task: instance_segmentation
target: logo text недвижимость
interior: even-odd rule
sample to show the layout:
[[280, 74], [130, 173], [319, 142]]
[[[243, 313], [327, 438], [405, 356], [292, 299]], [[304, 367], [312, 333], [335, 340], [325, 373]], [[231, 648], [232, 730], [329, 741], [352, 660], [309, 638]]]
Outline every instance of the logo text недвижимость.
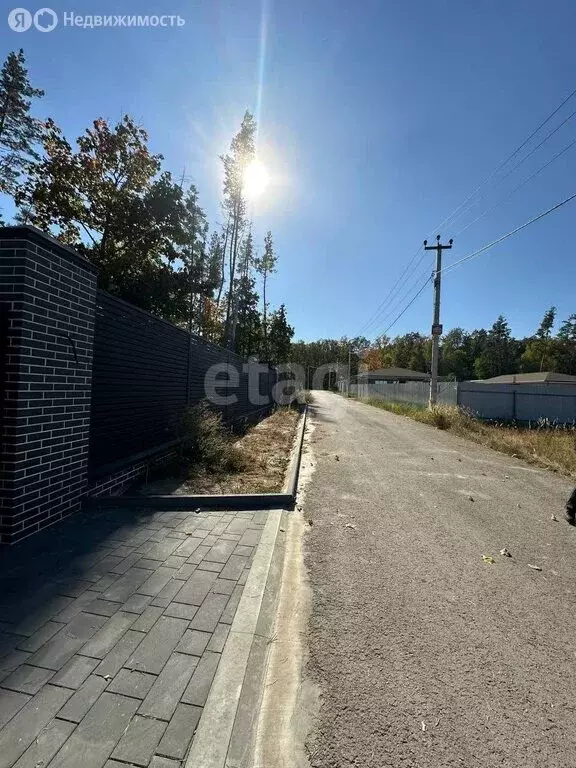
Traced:
[[118, 28], [141, 27], [181, 27], [185, 26], [185, 20], [176, 14], [148, 15], [81, 15], [71, 11], [64, 12], [60, 21], [57, 13], [51, 8], [41, 8], [34, 13], [24, 8], [15, 8], [8, 13], [8, 25], [13, 32], [26, 32], [32, 27], [41, 32], [51, 32], [58, 26], [61, 20], [61, 26], [85, 29], [100, 29], [114, 27]]

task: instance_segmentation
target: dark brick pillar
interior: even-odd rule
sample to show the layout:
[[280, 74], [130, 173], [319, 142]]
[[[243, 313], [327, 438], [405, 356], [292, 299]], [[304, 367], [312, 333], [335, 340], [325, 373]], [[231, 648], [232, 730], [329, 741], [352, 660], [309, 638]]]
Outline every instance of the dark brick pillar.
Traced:
[[0, 466], [0, 542], [14, 542], [77, 511], [87, 484], [87, 471], [96, 279], [96, 268], [77, 253], [31, 227], [0, 227], [0, 318], [1, 325], [0, 424], [1, 447]]

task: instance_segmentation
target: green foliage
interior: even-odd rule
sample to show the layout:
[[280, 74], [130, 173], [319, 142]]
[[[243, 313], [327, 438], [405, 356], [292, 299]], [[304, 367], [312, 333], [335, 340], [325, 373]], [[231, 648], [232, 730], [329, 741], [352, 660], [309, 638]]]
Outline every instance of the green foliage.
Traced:
[[518, 366], [517, 344], [512, 338], [510, 328], [504, 316], [500, 315], [487, 335], [485, 347], [475, 362], [475, 373], [477, 378], [484, 379], [515, 372]]
[[38, 158], [37, 147], [42, 137], [42, 123], [29, 114], [33, 99], [42, 97], [44, 92], [31, 86], [25, 64], [24, 52], [21, 48], [17, 53], [12, 51], [7, 57], [0, 71], [0, 194], [14, 194], [19, 187], [30, 162]]
[[[119, 297], [218, 343], [223, 343], [242, 354], [269, 358], [267, 332], [274, 322], [274, 357], [285, 360], [286, 340], [292, 333], [283, 307], [268, 320], [267, 282], [277, 266], [271, 231], [265, 234], [263, 257], [257, 259], [243, 186], [245, 169], [256, 156], [256, 120], [248, 110], [230, 144], [229, 152], [221, 157], [224, 172], [222, 206], [227, 221], [221, 231], [209, 232], [209, 225], [194, 184], [185, 191], [162, 166], [162, 156], [149, 151], [147, 132], [127, 114], [115, 125], [100, 117], [72, 144], [52, 118], [42, 123], [30, 116], [31, 102], [44, 94], [30, 85], [23, 52], [9, 54], [0, 72], [0, 193], [12, 194], [18, 211], [17, 222], [36, 226], [78, 250], [99, 267], [99, 285]], [[263, 307], [259, 312], [260, 297], [255, 289], [257, 275], [262, 275]]]
[[[322, 339], [317, 341], [307, 342], [300, 340], [291, 344], [290, 353], [290, 361], [301, 366], [307, 371], [312, 372], [318, 367], [335, 363], [347, 368], [348, 362], [349, 348], [352, 353], [350, 357], [352, 375], [356, 375], [359, 369], [360, 356], [371, 349], [370, 341], [365, 337], [357, 337], [349, 339], [345, 337], [338, 340], [334, 339]], [[311, 383], [311, 376], [308, 381]]]
[[558, 365], [557, 345], [551, 337], [556, 315], [556, 307], [551, 307], [545, 314], [541, 323], [534, 337], [528, 340], [526, 344], [526, 348], [521, 358], [521, 365], [522, 371], [529, 372], [552, 370], [556, 370]]
[[264, 286], [276, 263], [270, 231], [266, 236], [264, 257], [256, 261], [252, 234], [249, 230], [242, 188], [244, 168], [254, 156], [255, 120], [246, 112], [238, 133], [233, 137], [229, 154], [221, 157], [224, 167], [223, 206], [229, 217], [225, 231], [209, 233], [209, 225], [194, 184], [184, 191], [161, 166], [163, 156], [150, 153], [147, 133], [128, 114], [114, 127], [101, 117], [71, 145], [53, 119], [46, 122], [42, 135], [44, 153], [29, 160], [27, 181], [15, 190], [14, 198], [19, 210], [18, 221], [39, 227], [80, 251], [100, 267], [99, 286], [138, 306], [219, 343], [226, 343], [241, 354], [267, 357], [265, 333], [268, 304], [264, 301], [263, 320], [258, 309], [259, 297], [255, 290], [255, 270], [264, 270]]
[[[480, 329], [469, 331], [457, 327], [449, 331], [441, 338], [439, 371], [442, 377], [459, 381], [477, 378], [488, 378], [502, 374], [523, 371], [551, 371], [576, 375], [576, 312], [562, 323], [556, 336], [552, 335], [557, 310], [553, 306], [545, 314], [534, 336], [528, 339], [516, 339], [512, 337], [508, 322], [500, 315], [490, 330]], [[336, 363], [341, 377], [347, 375], [348, 344], [352, 344], [354, 351], [351, 368], [353, 377], [360, 370], [376, 370], [389, 367], [402, 367], [425, 372], [430, 372], [431, 340], [419, 333], [411, 332], [394, 338], [379, 337], [372, 344], [366, 339], [323, 340], [306, 343], [302, 341], [292, 344], [291, 359], [307, 368]]]
[[291, 345], [291, 340], [294, 334], [294, 328], [290, 326], [287, 320], [286, 309], [283, 303], [278, 310], [273, 313], [270, 319], [270, 325], [268, 337], [268, 344], [270, 360], [273, 364], [278, 364], [292, 362], [290, 359]]
[[245, 357], [259, 354], [262, 347], [262, 322], [258, 307], [258, 294], [254, 291], [255, 281], [250, 275], [244, 275], [237, 280], [235, 292], [237, 326], [235, 332], [235, 351]]

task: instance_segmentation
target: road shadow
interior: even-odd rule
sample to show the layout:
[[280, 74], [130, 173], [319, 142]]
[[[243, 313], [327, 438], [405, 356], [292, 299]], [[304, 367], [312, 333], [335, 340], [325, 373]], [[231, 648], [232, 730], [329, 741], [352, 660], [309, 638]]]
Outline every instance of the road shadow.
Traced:
[[124, 509], [120, 508], [96, 512], [81, 512], [12, 546], [4, 545], [0, 548], [0, 679], [2, 675], [2, 657], [11, 652], [14, 647], [14, 635], [30, 635], [29, 627], [41, 626], [73, 599], [94, 585], [99, 578], [97, 565], [102, 562], [102, 574], [106, 567], [106, 560], [123, 539], [129, 547], [131, 536], [138, 534], [158, 510], [150, 509]]
[[325, 406], [321, 405], [313, 401], [308, 404], [308, 414], [313, 418], [319, 421], [327, 423], [336, 423], [336, 420], [332, 416], [329, 408]]

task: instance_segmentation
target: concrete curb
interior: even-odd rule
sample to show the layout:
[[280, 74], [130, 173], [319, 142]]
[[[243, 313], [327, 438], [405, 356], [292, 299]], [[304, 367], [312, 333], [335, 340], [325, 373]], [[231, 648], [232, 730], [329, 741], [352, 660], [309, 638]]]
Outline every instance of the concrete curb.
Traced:
[[242, 511], [265, 509], [292, 509], [295, 504], [305, 426], [308, 407], [305, 405], [297, 431], [295, 441], [282, 492], [278, 493], [248, 494], [219, 494], [209, 495], [205, 494], [191, 495], [176, 494], [172, 495], [98, 496], [85, 498], [83, 505], [85, 509], [106, 509], [119, 507], [140, 508], [197, 510], [195, 509], [226, 509]]
[[288, 468], [284, 485], [282, 490], [291, 496], [294, 504], [296, 499], [301, 457], [305, 430], [307, 414], [307, 405], [305, 405], [302, 414], [296, 435], [294, 447]]
[[[285, 549], [285, 537], [279, 534], [284, 531], [288, 512], [276, 508], [268, 513], [267, 520], [223, 653], [184, 768], [251, 768], [255, 745], [257, 727], [269, 654], [269, 646], [274, 628]], [[291, 498], [291, 507], [295, 501], [306, 420], [305, 407], [297, 432], [283, 490]]]
[[249, 756], [255, 735], [254, 728], [258, 714], [261, 686], [265, 671], [269, 634], [263, 634], [273, 623], [276, 610], [277, 590], [268, 590], [271, 571], [278, 570], [279, 554], [283, 547], [276, 547], [284, 513], [282, 510], [272, 510], [269, 514], [239, 605], [184, 768], [223, 768], [251, 764], [243, 762]]

